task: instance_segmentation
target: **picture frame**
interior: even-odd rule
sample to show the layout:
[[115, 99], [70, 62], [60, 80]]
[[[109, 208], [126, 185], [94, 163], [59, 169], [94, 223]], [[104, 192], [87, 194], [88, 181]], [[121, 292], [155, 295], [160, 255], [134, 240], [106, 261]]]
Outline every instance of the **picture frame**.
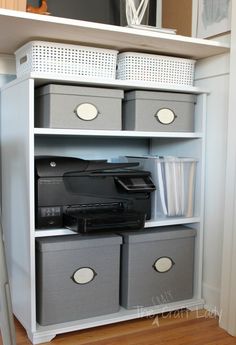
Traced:
[[197, 25], [196, 36], [199, 38], [208, 38], [220, 35], [230, 31], [231, 27], [231, 10], [232, 0], [198, 0], [197, 7]]

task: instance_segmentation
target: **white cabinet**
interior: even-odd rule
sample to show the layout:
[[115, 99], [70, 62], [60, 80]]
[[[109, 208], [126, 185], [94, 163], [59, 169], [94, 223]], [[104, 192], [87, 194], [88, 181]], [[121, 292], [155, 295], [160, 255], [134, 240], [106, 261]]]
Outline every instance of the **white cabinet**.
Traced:
[[[95, 82], [89, 84], [104, 87], [111, 87], [123, 89], [151, 89], [193, 93], [197, 94], [198, 98], [195, 115], [195, 133], [170, 132], [99, 131], [85, 130], [34, 128], [34, 93], [37, 86], [52, 82], [71, 83], [81, 85], [88, 84], [87, 80], [52, 79], [33, 74], [25, 78], [17, 79], [4, 87], [2, 91], [1, 113], [2, 117], [1, 131], [2, 171], [2, 202], [3, 224], [12, 294], [14, 313], [25, 328], [31, 341], [35, 344], [50, 340], [57, 334], [136, 318], [184, 308], [197, 308], [203, 306], [202, 289], [203, 212], [204, 202], [205, 131], [207, 91], [194, 87], [180, 89], [176, 88], [163, 88], [152, 85], [117, 81], [107, 83]], [[48, 230], [35, 230], [34, 165], [34, 155], [38, 154], [55, 155], [66, 155], [91, 159], [116, 157], [118, 155], [137, 155], [153, 153], [160, 155], [173, 155], [194, 157], [198, 160], [195, 199], [195, 212], [193, 218], [175, 218], [151, 220], [146, 223], [146, 227], [180, 224], [185, 224], [197, 230], [195, 254], [194, 285], [194, 297], [190, 300], [177, 302], [135, 310], [126, 310], [122, 307], [118, 313], [96, 317], [89, 319], [48, 326], [39, 326], [36, 321], [36, 287], [35, 256], [35, 237], [65, 235], [72, 232], [66, 229]], [[111, 46], [114, 37], [115, 47], [123, 50], [125, 45], [133, 49], [146, 50], [153, 52], [163, 52], [166, 46], [166, 53], [179, 54], [198, 58], [212, 55], [227, 51], [227, 47], [214, 42], [158, 34], [118, 28], [100, 24], [88, 23], [66, 20], [49, 18], [39, 20], [37, 16], [17, 15], [14, 25], [21, 23], [25, 28], [30, 22], [34, 31], [41, 20], [48, 29], [48, 38], [55, 39], [55, 30], [65, 30], [61, 39], [74, 40], [73, 29], [78, 32], [86, 32], [86, 45], [95, 44], [95, 38], [100, 40], [100, 45]], [[22, 28], [18, 27], [17, 33], [19, 40], [30, 38]], [[2, 18], [4, 23], [7, 15], [1, 11]], [[9, 43], [5, 41], [5, 49], [9, 49]], [[8, 16], [8, 27], [13, 16]]]

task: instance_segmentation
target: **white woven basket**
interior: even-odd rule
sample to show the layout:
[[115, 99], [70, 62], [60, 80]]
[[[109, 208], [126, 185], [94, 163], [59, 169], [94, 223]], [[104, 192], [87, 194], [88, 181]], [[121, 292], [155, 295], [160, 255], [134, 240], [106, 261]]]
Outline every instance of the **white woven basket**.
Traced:
[[194, 78], [194, 70], [195, 60], [174, 57], [139, 53], [127, 52], [118, 54], [117, 79], [139, 81], [152, 82], [164, 84], [169, 84], [177, 86], [192, 86]]
[[115, 79], [116, 75], [116, 69], [117, 51], [83, 46], [48, 42], [38, 41], [31, 41], [23, 46], [15, 52], [16, 58], [16, 64], [17, 78], [32, 72], [49, 75], [76, 76], [99, 78], [100, 79]]

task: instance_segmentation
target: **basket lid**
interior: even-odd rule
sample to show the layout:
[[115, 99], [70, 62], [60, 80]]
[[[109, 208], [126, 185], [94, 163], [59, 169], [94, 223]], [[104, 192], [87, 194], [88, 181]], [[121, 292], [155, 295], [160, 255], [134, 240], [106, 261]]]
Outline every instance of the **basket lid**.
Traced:
[[36, 90], [36, 97], [43, 96], [49, 94], [69, 95], [84, 96], [104, 97], [109, 98], [120, 98], [118, 99], [124, 98], [124, 91], [122, 90], [109, 89], [101, 88], [86, 87], [80, 86], [62, 85], [52, 84], [48, 84], [48, 85], [41, 87]]
[[192, 103], [196, 103], [197, 97], [196, 95], [190, 94], [180, 93], [162, 92], [148, 91], [134, 90], [136, 91], [125, 92], [124, 101], [129, 101], [139, 99], [145, 100], [166, 101], [185, 102]]
[[169, 226], [165, 227], [156, 227], [151, 229], [153, 230], [144, 230], [140, 232], [125, 232], [119, 233], [123, 238], [123, 242], [126, 243], [132, 243], [151, 242], [155, 241], [168, 240], [186, 238], [195, 237], [196, 235], [196, 230], [183, 226]]
[[50, 237], [44, 237], [36, 239], [36, 249], [41, 252], [61, 251], [70, 250], [80, 249], [85, 248], [100, 247], [114, 245], [119, 245], [122, 243], [122, 239], [120, 236], [112, 234], [105, 235], [99, 234], [101, 235], [88, 235], [86, 236], [78, 234], [73, 235], [64, 236]]

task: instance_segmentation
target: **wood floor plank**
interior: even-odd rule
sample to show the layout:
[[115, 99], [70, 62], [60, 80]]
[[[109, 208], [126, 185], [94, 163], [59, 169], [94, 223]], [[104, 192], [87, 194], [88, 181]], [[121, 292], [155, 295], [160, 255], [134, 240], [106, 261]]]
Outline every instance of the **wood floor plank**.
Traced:
[[[196, 312], [180, 311], [172, 313], [168, 313], [158, 317], [146, 318], [104, 326], [86, 330], [59, 335], [49, 343], [43, 344], [52, 345], [197, 345], [201, 344], [206, 345], [236, 345], [236, 338], [229, 335], [223, 330], [218, 327], [218, 322], [217, 318], [210, 315], [204, 310]], [[31, 345], [30, 341], [27, 338], [26, 333], [22, 326], [16, 320], [17, 345]], [[3, 345], [1, 339], [0, 340], [0, 345]]]

